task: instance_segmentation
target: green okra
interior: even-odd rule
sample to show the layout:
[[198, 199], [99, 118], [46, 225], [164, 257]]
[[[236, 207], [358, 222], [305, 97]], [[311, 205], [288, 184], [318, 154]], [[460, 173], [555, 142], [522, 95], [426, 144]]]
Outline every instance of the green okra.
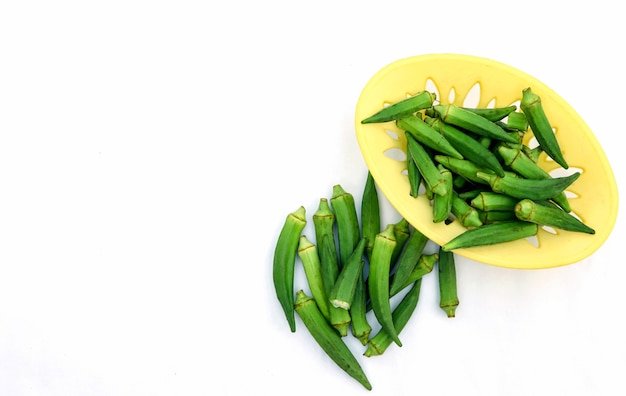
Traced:
[[442, 195], [435, 194], [433, 198], [433, 204], [432, 202], [433, 212], [433, 222], [438, 223], [447, 220], [451, 212], [453, 197], [453, 176], [450, 170], [444, 167], [440, 164], [438, 168], [444, 178], [448, 187], [448, 191], [446, 194]]
[[502, 193], [517, 198], [522, 199], [527, 198], [535, 200], [551, 199], [559, 195], [576, 180], [580, 177], [580, 172], [573, 173], [567, 176], [545, 179], [529, 179], [509, 176], [501, 177], [494, 174], [490, 174], [482, 172], [476, 172], [478, 177], [488, 182], [494, 192]]
[[506, 123], [506, 127], [509, 131], [526, 132], [528, 128], [528, 122], [524, 113], [520, 112], [513, 112], [508, 115]]
[[522, 149], [525, 154], [532, 160], [535, 162], [538, 162], [539, 157], [543, 152], [543, 148], [539, 145], [535, 146], [532, 148], [528, 147], [530, 146], [522, 145]]
[[398, 258], [403, 250], [406, 242], [410, 238], [411, 228], [409, 222], [405, 218], [401, 218], [397, 222], [393, 224], [393, 228], [396, 244], [391, 257], [391, 264], [392, 266], [397, 262]]
[[372, 330], [371, 326], [368, 321], [366, 314], [367, 314], [367, 297], [365, 281], [363, 275], [358, 277], [355, 293], [349, 312], [352, 319], [352, 335], [359, 340], [362, 345], [366, 345]]
[[489, 224], [493, 223], [498, 222], [513, 220], [517, 219], [513, 210], [497, 211], [493, 210], [487, 211], [478, 210], [479, 217], [483, 224]]
[[463, 155], [447, 140], [445, 136], [440, 133], [429, 125], [419, 117], [411, 116], [396, 121], [396, 125], [401, 129], [411, 134], [418, 142], [435, 150], [443, 154], [456, 158], [463, 159]]
[[[501, 145], [496, 148], [505, 165], [506, 165], [522, 176], [529, 179], [551, 179], [552, 177], [549, 173], [542, 169], [537, 163], [527, 156], [521, 148], [513, 148]], [[568, 213], [572, 210], [568, 199], [564, 191], [551, 198]]]
[[318, 250], [316, 246], [305, 235], [301, 235], [297, 252], [301, 260], [309, 287], [313, 297], [317, 303], [321, 312], [327, 320], [330, 320], [329, 299], [322, 277], [321, 265]]
[[[463, 157], [463, 159], [473, 162], [478, 166], [490, 169], [500, 176], [505, 175], [502, 166], [495, 155], [486, 147], [481, 144], [481, 143], [464, 132], [451, 125], [447, 124], [440, 119], [436, 118], [431, 118], [427, 120], [435, 130], [438, 130]], [[447, 156], [453, 158], [455, 157]]]
[[440, 306], [446, 313], [449, 318], [454, 318], [456, 309], [459, 304], [459, 300], [457, 290], [456, 269], [454, 253], [451, 251], [445, 251], [439, 248], [438, 273], [438, 282], [440, 294]]
[[414, 228], [407, 241], [404, 249], [398, 259], [393, 276], [392, 276], [390, 288], [390, 295], [394, 295], [400, 291], [400, 287], [405, 285], [407, 279], [416, 266], [429, 239], [421, 232], [418, 229]]
[[421, 173], [420, 173], [416, 163], [411, 155], [407, 155], [407, 174], [409, 182], [410, 188], [410, 196], [414, 197], [418, 197], [419, 193], [419, 189], [422, 181]]
[[[320, 257], [321, 270], [326, 294], [329, 296], [338, 276], [337, 257], [333, 234], [324, 234], [322, 240], [318, 244], [318, 250]], [[332, 326], [336, 328], [340, 335], [344, 336], [348, 336], [348, 329], [351, 322], [350, 313], [343, 309], [337, 308], [330, 304], [329, 309], [330, 322]], [[334, 269], [331, 272], [329, 267]]]
[[443, 195], [448, 191], [448, 187], [444, 179], [429, 154], [417, 140], [409, 133], [405, 132], [407, 140], [407, 149], [408, 153], [416, 163], [423, 180], [435, 194]]
[[[421, 286], [421, 278], [413, 283], [413, 285], [393, 311], [392, 316], [392, 320], [398, 333], [402, 331], [408, 322], [414, 311], [418, 303]], [[382, 355], [391, 344], [393, 341], [392, 337], [383, 329], [380, 329], [378, 333], [368, 341], [366, 351], [364, 352], [364, 356], [369, 357]]]
[[357, 284], [358, 278], [362, 276], [364, 263], [363, 259], [367, 239], [362, 237], [349, 259], [343, 267], [328, 297], [331, 304], [335, 307], [349, 310], [353, 300]]
[[487, 119], [492, 122], [500, 121], [508, 116], [518, 108], [514, 105], [503, 107], [495, 107], [491, 108], [483, 107], [476, 108], [466, 107], [462, 107], [463, 109], [477, 114]]
[[513, 220], [483, 225], [472, 229], [468, 229], [440, 247], [445, 251], [451, 251], [462, 248], [468, 248], [503, 243], [530, 237], [536, 235], [538, 231], [538, 225], [530, 222], [518, 220]]
[[473, 189], [462, 191], [457, 191], [457, 194], [461, 199], [470, 201], [475, 198], [481, 193], [487, 191], [492, 191], [485, 188], [482, 188], [478, 187]]
[[476, 209], [471, 206], [465, 201], [463, 199], [459, 198], [457, 193], [453, 191], [453, 195], [451, 211], [454, 216], [464, 227], [469, 228], [473, 228], [482, 226], [482, 222]]
[[397, 345], [403, 346], [394, 327], [392, 317], [389, 290], [389, 278], [391, 263], [391, 259], [396, 243], [394, 232], [394, 226], [389, 223], [376, 237], [369, 268], [368, 285], [368, 289], [372, 306], [372, 309], [377, 320]]
[[317, 247], [320, 257], [322, 276], [327, 293], [330, 293], [330, 289], [336, 280], [339, 272], [339, 263], [338, 259], [334, 233], [335, 217], [329, 206], [328, 199], [322, 197], [319, 202], [318, 208], [312, 217], [314, 225]]
[[339, 254], [339, 267], [340, 271], [344, 264], [349, 258], [361, 238], [361, 231], [355, 202], [352, 194], [344, 190], [342, 186], [338, 184], [333, 186], [333, 190], [330, 203], [334, 211], [337, 228], [337, 234]]
[[535, 138], [546, 154], [565, 169], [568, 169], [568, 165], [564, 157], [553, 129], [544, 110], [541, 98], [537, 95], [528, 87], [522, 91], [522, 98], [520, 103], [520, 107], [526, 118]]
[[370, 391], [372, 387], [365, 373], [355, 357], [339, 335], [326, 320], [320, 311], [314, 299], [306, 295], [302, 289], [296, 293], [295, 310], [310, 333], [318, 344], [331, 359], [344, 371]]
[[385, 107], [371, 116], [361, 121], [362, 124], [378, 123], [393, 121], [403, 118], [425, 109], [430, 108], [436, 98], [436, 94], [426, 91], [420, 91], [415, 95], [396, 102]]
[[273, 279], [276, 295], [280, 303], [292, 332], [296, 331], [294, 308], [294, 275], [295, 263], [300, 236], [307, 222], [305, 208], [301, 206], [296, 210], [288, 215], [280, 232], [275, 249], [273, 261]]
[[390, 290], [390, 296], [394, 296], [414, 282], [420, 279], [424, 276], [430, 273], [433, 269], [435, 265], [438, 260], [439, 254], [437, 253], [433, 253], [429, 254], [422, 254], [419, 258], [415, 266], [405, 279], [403, 283], [398, 286], [394, 287]]
[[459, 160], [448, 156], [440, 155], [435, 155], [434, 159], [436, 162], [441, 164], [456, 174], [472, 182], [480, 184], [488, 185], [488, 182], [476, 176], [478, 172], [488, 173], [492, 171], [487, 168], [478, 166], [473, 162], [469, 160]]
[[514, 213], [518, 219], [535, 223], [539, 225], [552, 227], [567, 231], [580, 232], [590, 234], [595, 234], [595, 230], [582, 222], [579, 219], [559, 208], [538, 204], [529, 199], [523, 199], [515, 206]]
[[516, 205], [519, 201], [519, 199], [508, 195], [491, 191], [485, 191], [480, 193], [470, 201], [470, 205], [475, 208], [484, 211], [513, 211]]
[[368, 171], [365, 185], [362, 196], [361, 207], [361, 231], [362, 235], [366, 240], [365, 253], [368, 258], [371, 258], [371, 253], [373, 246], [375, 236], [381, 229], [380, 207], [378, 193], [375, 182], [371, 173]]
[[472, 132], [479, 135], [507, 142], [516, 143], [518, 140], [512, 137], [497, 124], [477, 114], [457, 106], [451, 104], [441, 105], [432, 106], [440, 119], [444, 122]]

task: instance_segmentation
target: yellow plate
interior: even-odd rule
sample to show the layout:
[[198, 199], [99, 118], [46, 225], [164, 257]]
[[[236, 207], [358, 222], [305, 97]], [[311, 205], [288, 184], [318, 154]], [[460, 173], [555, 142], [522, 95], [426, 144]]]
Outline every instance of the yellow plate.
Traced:
[[[386, 104], [398, 101], [425, 89], [436, 92], [438, 102], [481, 107], [519, 105], [523, 88], [529, 87], [542, 98], [542, 104], [553, 126], [563, 153], [570, 167], [567, 171], [543, 154], [539, 161], [542, 168], [557, 176], [580, 170], [582, 175], [567, 190], [573, 213], [597, 232], [593, 235], [543, 228], [536, 237], [502, 244], [454, 250], [458, 254], [481, 263], [511, 268], [534, 269], [554, 267], [579, 262], [594, 253], [607, 239], [615, 223], [618, 209], [618, 192], [613, 172], [601, 146], [585, 122], [568, 103], [546, 85], [529, 75], [507, 65], [487, 59], [472, 56], [452, 54], [433, 54], [406, 58], [389, 64], [374, 75], [364, 88], [357, 102], [355, 120], [357, 138], [365, 161], [380, 190], [398, 212], [413, 226], [440, 246], [465, 230], [456, 220], [448, 225], [432, 222], [432, 207], [424, 194], [414, 198], [409, 195], [409, 184], [406, 172], [406, 141], [403, 134], [393, 122], [362, 125], [360, 121], [378, 111]], [[533, 146], [532, 133], [528, 132], [524, 142]]]

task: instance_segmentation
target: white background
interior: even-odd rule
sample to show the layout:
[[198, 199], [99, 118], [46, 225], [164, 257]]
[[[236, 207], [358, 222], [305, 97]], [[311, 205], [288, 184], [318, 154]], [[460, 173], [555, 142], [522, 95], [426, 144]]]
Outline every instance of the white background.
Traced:
[[[359, 197], [367, 172], [354, 134], [353, 113], [360, 91], [371, 76], [386, 64], [411, 55], [448, 52], [482, 56], [512, 65], [543, 81], [571, 104], [594, 131], [609, 158], [620, 188], [624, 186], [623, 124], [621, 120], [626, 66], [620, 44], [626, 33], [617, 2], [386, 1], [318, 1], [307, 3], [280, 1], [0, 1], [0, 395], [155, 395], [246, 395], [267, 392], [273, 395], [367, 394], [363, 388], [332, 364], [298, 321], [298, 332], [290, 333], [272, 287], [271, 266], [274, 245], [285, 216], [302, 204], [312, 215], [321, 197], [329, 197], [335, 183]], [[625, 395], [626, 350], [623, 294], [626, 269], [620, 243], [625, 237], [621, 213], [611, 236], [593, 256], [571, 266], [539, 271], [510, 270], [458, 259], [457, 264], [460, 305], [455, 319], [447, 319], [438, 306], [435, 276], [424, 279], [419, 306], [402, 334], [403, 348], [390, 347], [382, 357], [362, 358], [362, 346], [349, 340], [374, 387], [372, 395]], [[386, 222], [397, 221], [392, 209], [384, 211]], [[296, 283], [302, 286], [302, 272], [298, 269]]]

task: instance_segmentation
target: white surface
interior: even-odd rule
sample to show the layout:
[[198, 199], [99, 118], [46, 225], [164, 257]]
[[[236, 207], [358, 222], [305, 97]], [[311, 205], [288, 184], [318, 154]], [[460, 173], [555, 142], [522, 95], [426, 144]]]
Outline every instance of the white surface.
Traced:
[[[367, 394], [323, 354], [298, 320], [298, 332], [290, 334], [271, 284], [271, 262], [275, 241], [286, 214], [303, 204], [312, 215], [320, 197], [329, 196], [335, 183], [359, 196], [366, 172], [354, 134], [352, 114], [360, 91], [371, 75], [393, 60], [418, 54], [452, 52], [483, 56], [512, 65], [542, 80], [572, 104], [596, 133], [614, 169], [620, 189], [624, 186], [623, 130], [620, 109], [626, 89], [622, 51], [615, 45], [626, 33], [617, 2], [595, 1], [592, 6], [530, 1], [522, 3], [488, 2], [314, 2], [306, 5], [272, 0], [260, 2], [142, 1], [79, 2], [1, 2], [0, 11], [0, 395], [239, 395], [269, 392], [274, 395]], [[446, 319], [437, 305], [436, 277], [425, 278], [418, 309], [402, 334], [403, 348], [390, 347], [384, 356], [361, 361], [378, 395], [624, 395], [626, 362], [625, 323], [621, 315], [626, 268], [620, 248], [625, 228], [621, 214], [611, 237], [597, 253], [583, 262], [557, 269], [523, 272], [458, 260], [460, 305], [455, 319]], [[393, 211], [386, 209], [386, 221], [395, 220]]]

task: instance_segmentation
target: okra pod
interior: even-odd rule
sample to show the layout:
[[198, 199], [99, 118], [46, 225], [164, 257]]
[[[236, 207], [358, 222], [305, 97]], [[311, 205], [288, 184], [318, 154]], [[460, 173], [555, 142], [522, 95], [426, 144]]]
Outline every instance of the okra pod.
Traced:
[[522, 239], [536, 235], [538, 231], [538, 225], [530, 222], [518, 220], [513, 220], [483, 225], [484, 226], [469, 229], [460, 234], [440, 247], [445, 251], [452, 251], [456, 249], [496, 244]]
[[493, 223], [498, 222], [513, 220], [517, 219], [513, 210], [499, 211], [490, 210], [492, 211], [486, 211], [478, 210], [479, 217], [483, 224], [489, 224]]
[[288, 215], [280, 232], [275, 249], [273, 261], [273, 279], [276, 295], [280, 303], [292, 332], [296, 331], [294, 308], [294, 277], [295, 263], [300, 236], [306, 224], [306, 213], [305, 208], [301, 206], [296, 210]]
[[522, 199], [516, 206], [514, 212], [518, 219], [535, 223], [539, 225], [548, 226], [568, 231], [579, 232], [590, 234], [595, 234], [595, 230], [582, 222], [577, 218], [559, 208], [538, 204], [529, 199]]
[[366, 345], [372, 330], [371, 326], [367, 319], [367, 297], [365, 281], [363, 275], [361, 274], [358, 279], [354, 296], [349, 312], [352, 319], [352, 335], [359, 340], [362, 345]]
[[[515, 149], [504, 145], [500, 145], [497, 150], [505, 165], [509, 166], [513, 170], [522, 176], [529, 179], [552, 179], [551, 175], [540, 167], [537, 163], [527, 156], [521, 148], [517, 148]], [[567, 212], [571, 212], [571, 207], [568, 199], [564, 191], [553, 197], [553, 200]]]
[[488, 185], [488, 182], [476, 176], [477, 172], [482, 172], [487, 173], [492, 171], [487, 168], [478, 166], [473, 162], [469, 160], [459, 160], [448, 156], [440, 155], [435, 155], [434, 159], [436, 162], [441, 164], [456, 174], [472, 182]]
[[366, 240], [365, 253], [368, 258], [371, 258], [371, 253], [375, 237], [379, 233], [381, 229], [380, 207], [378, 193], [375, 182], [371, 173], [368, 171], [365, 185], [362, 196], [361, 209], [361, 231], [362, 235]]
[[453, 191], [453, 195], [451, 211], [455, 217], [464, 227], [469, 228], [473, 228], [482, 226], [482, 222], [476, 209], [471, 206], [465, 201], [463, 199], [459, 198], [457, 193]]
[[512, 112], [507, 116], [506, 127], [508, 130], [513, 131], [522, 132], [526, 132], [528, 128], [528, 122], [525, 115], [521, 112]]
[[344, 264], [349, 258], [361, 238], [359, 220], [353, 195], [343, 189], [341, 185], [338, 184], [333, 186], [333, 191], [330, 203], [334, 211], [337, 228], [337, 233], [339, 248], [339, 267], [340, 271]]
[[507, 142], [516, 143], [518, 140], [512, 137], [498, 125], [477, 114], [457, 106], [451, 104], [441, 105], [432, 106], [440, 119], [444, 122], [472, 132], [479, 135], [496, 139]]
[[448, 190], [447, 184], [428, 153], [418, 141], [409, 133], [405, 132], [407, 140], [407, 149], [408, 153], [414, 160], [422, 176], [422, 178], [429, 187], [435, 194], [444, 195]]
[[406, 243], [405, 247], [398, 259], [394, 274], [391, 280], [390, 291], [390, 295], [395, 295], [400, 289], [400, 287], [405, 285], [406, 280], [416, 266], [429, 239], [422, 233], [418, 229], [414, 228]]
[[433, 209], [433, 222], [438, 223], [446, 220], [449, 216], [451, 211], [453, 198], [453, 177], [451, 171], [439, 164], [438, 168], [448, 186], [448, 191], [446, 194], [442, 195], [435, 194], [432, 205]]
[[562, 153], [556, 136], [545, 112], [540, 97], [533, 92], [530, 86], [522, 91], [522, 98], [520, 103], [520, 107], [526, 118], [534, 136], [547, 155], [564, 168], [568, 170], [568, 165]]
[[508, 175], [504, 177], [500, 177], [494, 174], [490, 174], [482, 172], [478, 172], [476, 176], [488, 182], [494, 192], [502, 193], [520, 199], [528, 198], [534, 200], [552, 199], [561, 193], [575, 181], [580, 176], [580, 172], [573, 173], [567, 176], [545, 179], [529, 179], [517, 177], [512, 177]]
[[419, 193], [419, 189], [422, 181], [421, 173], [420, 173], [417, 165], [411, 155], [407, 155], [407, 174], [409, 182], [410, 188], [410, 196], [414, 197], [418, 197]]
[[364, 371], [349, 348], [344, 342], [341, 337], [326, 320], [320, 311], [314, 299], [306, 295], [303, 290], [299, 290], [296, 294], [295, 309], [305, 326], [318, 344], [331, 359], [344, 371], [370, 391], [372, 387]]
[[414, 95], [405, 99], [396, 102], [385, 107], [371, 116], [361, 121], [362, 124], [379, 123], [397, 120], [408, 116], [425, 109], [430, 108], [436, 98], [436, 94], [426, 91], [421, 91]]
[[376, 237], [369, 269], [368, 284], [368, 288], [373, 311], [376, 318], [382, 327], [389, 335], [398, 346], [403, 346], [394, 327], [392, 317], [389, 292], [389, 279], [391, 259], [396, 243], [394, 232], [394, 226], [389, 223]]
[[400, 220], [393, 225], [393, 230], [396, 244], [391, 257], [391, 264], [392, 266], [397, 262], [398, 258], [403, 250], [406, 242], [410, 236], [410, 230], [411, 230], [409, 222], [404, 218], [400, 218]]
[[394, 296], [414, 282], [420, 279], [432, 271], [438, 259], [438, 253], [433, 253], [431, 254], [422, 254], [417, 261], [417, 262], [412, 271], [405, 278], [402, 283], [398, 282], [396, 286], [391, 288], [390, 292], [390, 296], [393, 297]]
[[[413, 285], [393, 311], [392, 316], [393, 323], [399, 334], [402, 331], [408, 322], [414, 311], [418, 303], [421, 286], [421, 278], [413, 283]], [[378, 333], [367, 343], [367, 348], [363, 355], [367, 357], [382, 355], [386, 349], [390, 346], [393, 341], [392, 337], [383, 329], [380, 329]]]
[[450, 251], [445, 251], [439, 248], [438, 273], [438, 282], [440, 294], [440, 306], [442, 310], [444, 310], [449, 318], [455, 317], [455, 312], [459, 302], [457, 291], [456, 272], [454, 253]]
[[336, 248], [334, 231], [335, 217], [329, 206], [328, 199], [322, 197], [319, 202], [318, 208], [312, 217], [314, 225], [317, 247], [320, 257], [322, 276], [327, 293], [330, 293], [330, 289], [335, 282], [339, 272], [339, 265]]
[[304, 234], [300, 238], [298, 250], [298, 254], [302, 262], [308, 284], [313, 297], [316, 301], [320, 310], [326, 319], [330, 321], [329, 304], [329, 298], [324, 286], [319, 255], [317, 248]]
[[470, 205], [475, 208], [484, 211], [513, 211], [516, 205], [519, 201], [519, 199], [508, 195], [490, 191], [486, 191], [480, 193], [470, 201]]
[[463, 155], [453, 147], [453, 145], [447, 140], [445, 136], [441, 134], [425, 122], [420, 117], [411, 116], [396, 121], [396, 125], [401, 129], [409, 133], [419, 142], [443, 154], [456, 158], [463, 159]]
[[331, 303], [334, 307], [341, 308], [346, 310], [350, 309], [355, 292], [357, 283], [359, 277], [362, 277], [364, 261], [362, 260], [365, 253], [366, 238], [361, 238], [349, 259], [343, 267], [328, 297]]
[[514, 112], [518, 108], [514, 105], [504, 107], [484, 108], [481, 107], [477, 108], [466, 107], [462, 107], [463, 109], [477, 114], [487, 119], [492, 122], [500, 121]]
[[438, 118], [430, 118], [428, 121], [434, 129], [438, 130], [457, 150], [464, 157], [461, 158], [473, 162], [478, 166], [490, 169], [500, 176], [504, 175], [502, 166], [495, 155], [478, 141], [468, 135], [464, 132], [451, 125], [447, 124]]
[[[337, 252], [335, 247], [333, 234], [328, 235], [323, 235], [321, 242], [319, 243], [318, 249], [320, 257], [320, 262], [322, 269], [322, 277], [327, 295], [329, 295], [336, 281], [338, 275], [337, 262]], [[351, 322], [350, 313], [345, 310], [346, 309], [336, 308], [331, 303], [329, 307], [330, 323], [338, 331], [341, 336], [348, 336], [348, 329]], [[333, 271], [328, 270], [329, 267], [333, 267]], [[332, 240], [332, 243], [328, 242]]]

